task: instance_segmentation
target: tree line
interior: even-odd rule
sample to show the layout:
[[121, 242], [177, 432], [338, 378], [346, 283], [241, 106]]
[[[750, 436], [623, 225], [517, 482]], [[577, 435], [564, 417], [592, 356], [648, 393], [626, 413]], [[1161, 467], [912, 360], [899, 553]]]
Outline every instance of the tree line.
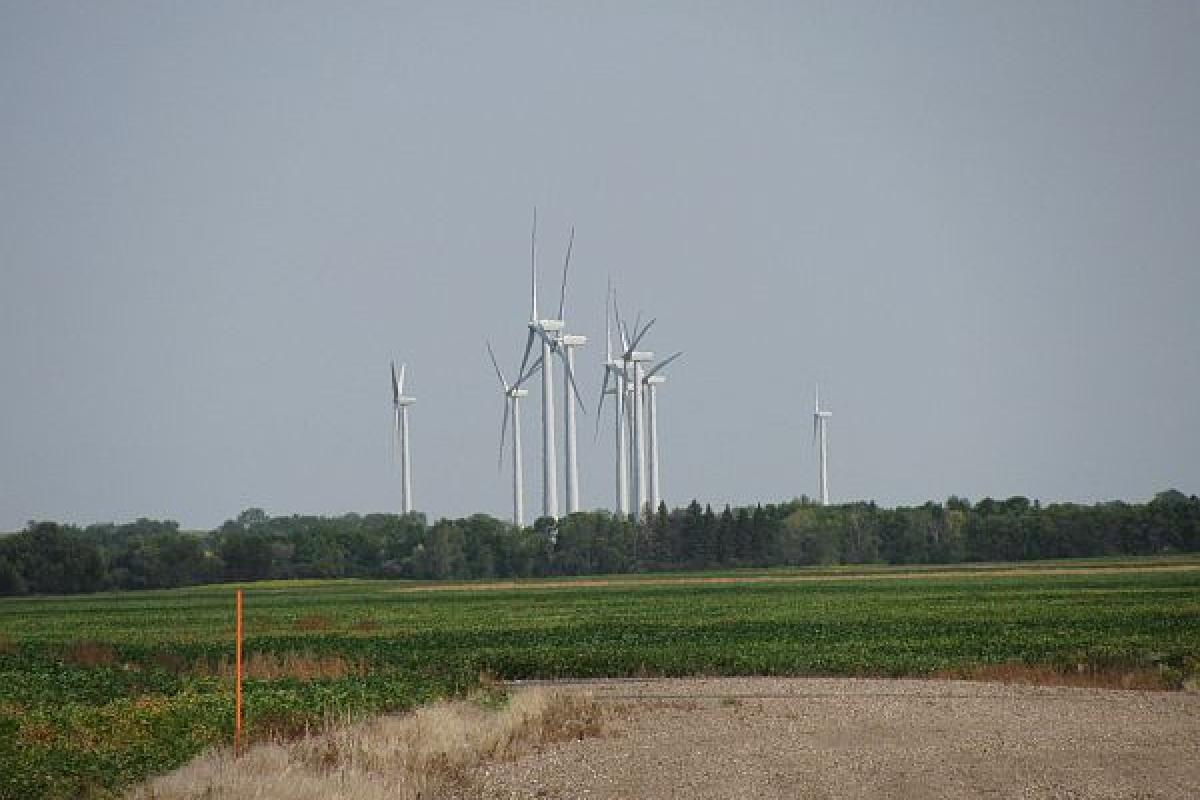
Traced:
[[423, 515], [270, 516], [259, 509], [248, 509], [209, 533], [183, 532], [175, 521], [142, 519], [131, 523], [75, 526], [46, 521], [30, 522], [22, 532], [0, 537], [0, 595], [61, 594], [113, 590], [168, 588], [208, 583], [303, 578], [489, 579], [655, 571], [878, 563], [921, 564], [1200, 552], [1200, 499], [1168, 489], [1146, 503], [1040, 504], [1021, 497], [971, 502], [953, 495], [945, 502], [887, 509], [870, 502], [820, 506], [804, 498], [785, 503], [715, 510], [695, 502], [672, 511], [662, 505], [638, 524], [603, 511], [576, 513], [556, 521], [544, 518], [523, 529], [485, 514], [428, 523]]

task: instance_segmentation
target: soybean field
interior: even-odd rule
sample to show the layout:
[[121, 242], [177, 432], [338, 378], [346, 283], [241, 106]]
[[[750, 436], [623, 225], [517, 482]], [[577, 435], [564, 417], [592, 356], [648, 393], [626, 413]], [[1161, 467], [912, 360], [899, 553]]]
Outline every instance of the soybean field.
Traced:
[[[1200, 664], [1200, 558], [1178, 557], [939, 569], [885, 568], [769, 571], [452, 585], [397, 581], [301, 581], [245, 584], [245, 719], [248, 738], [291, 737], [345, 718], [410, 708], [435, 698], [469, 692], [496, 679], [614, 677], [648, 675], [807, 675], [906, 676], [969, 675], [980, 667], [1027, 664], [1067, 672], [1138, 669], [1158, 676], [1161, 688], [1177, 688], [1193, 680]], [[149, 774], [173, 768], [208, 747], [229, 745], [233, 729], [233, 585], [176, 590], [0, 600], [0, 798], [114, 797]]]

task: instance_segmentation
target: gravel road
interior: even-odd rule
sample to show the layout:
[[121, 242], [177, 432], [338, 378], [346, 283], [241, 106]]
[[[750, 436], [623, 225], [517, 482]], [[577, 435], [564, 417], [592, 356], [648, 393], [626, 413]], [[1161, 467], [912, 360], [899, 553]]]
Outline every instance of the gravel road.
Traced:
[[588, 693], [614, 711], [606, 736], [558, 745], [513, 763], [489, 765], [476, 781], [485, 798], [640, 798], [645, 800], [747, 798], [1200, 798], [1200, 694], [1016, 686], [957, 681], [750, 678], [610, 681], [558, 685], [568, 690]]

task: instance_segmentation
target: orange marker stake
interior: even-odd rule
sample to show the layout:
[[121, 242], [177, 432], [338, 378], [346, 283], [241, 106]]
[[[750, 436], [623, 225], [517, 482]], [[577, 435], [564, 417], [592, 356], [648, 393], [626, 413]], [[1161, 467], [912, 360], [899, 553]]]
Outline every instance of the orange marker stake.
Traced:
[[239, 755], [242, 723], [242, 638], [243, 634], [242, 615], [242, 592], [239, 588], [236, 592], [235, 677], [235, 718], [234, 747], [235, 755]]

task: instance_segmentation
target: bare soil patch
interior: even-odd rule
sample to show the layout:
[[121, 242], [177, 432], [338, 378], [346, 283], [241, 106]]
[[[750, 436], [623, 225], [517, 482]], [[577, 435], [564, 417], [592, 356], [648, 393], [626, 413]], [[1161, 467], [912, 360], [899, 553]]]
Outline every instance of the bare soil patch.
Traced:
[[472, 783], [485, 798], [646, 798], [1036, 798], [1200, 798], [1200, 694], [1027, 686], [961, 681], [748, 678], [603, 681], [555, 685], [557, 690], [583, 693], [615, 709], [607, 736], [557, 744], [512, 762], [483, 764]]

